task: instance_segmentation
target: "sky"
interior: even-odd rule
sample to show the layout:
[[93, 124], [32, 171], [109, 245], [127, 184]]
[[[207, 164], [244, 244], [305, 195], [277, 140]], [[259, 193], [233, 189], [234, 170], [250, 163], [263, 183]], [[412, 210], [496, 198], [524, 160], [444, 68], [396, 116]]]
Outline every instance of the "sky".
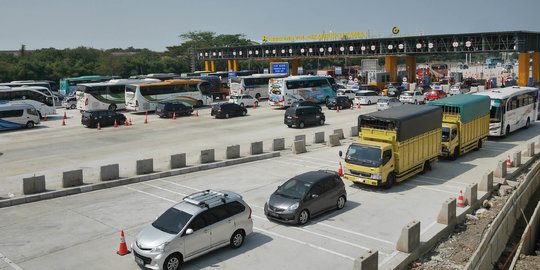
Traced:
[[540, 6], [540, 0], [341, 0], [275, 0], [271, 1], [247, 0], [98, 0], [0, 0], [0, 50], [19, 50], [23, 43], [28, 50], [53, 47], [58, 49], [71, 48], [82, 46], [103, 49], [135, 47], [165, 52], [167, 46], [179, 45], [182, 41], [179, 36], [189, 31], [210, 31], [219, 34], [243, 34], [249, 39], [260, 42], [264, 35], [275, 37], [329, 33], [358, 32], [369, 32], [370, 37], [390, 36], [392, 27], [398, 26], [402, 35], [467, 33], [493, 31], [529, 31], [540, 32], [540, 23], [537, 16]]

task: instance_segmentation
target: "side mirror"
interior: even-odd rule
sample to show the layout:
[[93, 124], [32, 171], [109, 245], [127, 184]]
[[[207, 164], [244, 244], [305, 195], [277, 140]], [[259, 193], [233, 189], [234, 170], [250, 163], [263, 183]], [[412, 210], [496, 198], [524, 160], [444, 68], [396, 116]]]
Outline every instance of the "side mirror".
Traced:
[[317, 198], [320, 196], [317, 194], [313, 194], [312, 193], [311, 198]]
[[340, 149], [338, 153], [340, 158], [341, 156], [342, 158], [343, 153]]
[[189, 228], [188, 228], [185, 233], [185, 235], [190, 235], [194, 232], [193, 229]]

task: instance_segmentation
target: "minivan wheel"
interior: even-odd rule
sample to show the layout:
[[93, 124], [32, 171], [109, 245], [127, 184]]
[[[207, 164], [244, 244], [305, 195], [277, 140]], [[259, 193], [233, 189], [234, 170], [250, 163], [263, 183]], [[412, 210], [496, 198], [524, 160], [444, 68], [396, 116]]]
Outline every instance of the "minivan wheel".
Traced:
[[345, 195], [344, 197], [343, 195], [339, 197], [337, 201], [337, 209], [341, 209], [345, 206], [346, 200]]
[[108, 110], [111, 111], [116, 111], [117, 107], [116, 104], [111, 104], [110, 106], [109, 104]]
[[26, 128], [30, 128], [29, 129], [34, 127], [34, 122], [33, 121], [29, 121], [28, 123], [27, 121]]
[[229, 119], [227, 118], [229, 118], [229, 114], [227, 112], [225, 115], [225, 118]]
[[241, 230], [236, 230], [231, 237], [230, 241], [230, 245], [234, 248], [238, 248], [243, 244], [244, 240], [244, 235]]
[[305, 125], [303, 121], [301, 121], [298, 126], [299, 126], [300, 130], [301, 129], [305, 127]]
[[309, 212], [305, 209], [303, 209], [299, 214], [297, 219], [297, 223], [301, 225], [302, 225], [306, 224], [309, 220]]
[[240, 107], [244, 108], [244, 103], [240, 103]]
[[167, 270], [175, 270], [179, 269], [182, 260], [178, 253], [177, 255], [176, 253], [174, 254], [172, 254], [168, 257], [167, 258], [164, 263], [164, 267], [163, 268]]
[[320, 119], [319, 121], [319, 125], [322, 125], [320, 126], [324, 125], [325, 121], [324, 119]]
[[74, 105], [73, 103], [70, 107], [70, 109], [75, 109], [76, 107], [75, 103]]

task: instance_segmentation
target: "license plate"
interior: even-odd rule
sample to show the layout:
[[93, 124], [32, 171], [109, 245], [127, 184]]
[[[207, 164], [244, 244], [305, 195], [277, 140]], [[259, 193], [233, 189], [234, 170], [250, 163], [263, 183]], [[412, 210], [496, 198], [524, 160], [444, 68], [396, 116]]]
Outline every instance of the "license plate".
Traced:
[[287, 119], [292, 119], [292, 117], [291, 116], [287, 116]]
[[143, 260], [141, 258], [135, 257], [135, 262], [139, 265], [143, 266], [144, 264]]
[[279, 217], [279, 215], [275, 213], [271, 212], [268, 212], [269, 215], [275, 217]]

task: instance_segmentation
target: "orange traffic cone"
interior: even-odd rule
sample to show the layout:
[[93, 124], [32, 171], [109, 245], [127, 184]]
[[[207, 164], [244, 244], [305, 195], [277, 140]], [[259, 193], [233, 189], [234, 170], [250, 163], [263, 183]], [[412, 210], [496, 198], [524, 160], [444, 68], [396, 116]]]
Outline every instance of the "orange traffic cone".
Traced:
[[131, 253], [127, 248], [126, 241], [125, 243], [125, 238], [123, 230], [121, 232], [120, 242], [119, 251], [118, 249], [117, 254], [123, 256], [127, 254]]
[[47, 121], [48, 119], [47, 115], [46, 114], [43, 118], [43, 121]]
[[361, 107], [360, 103], [358, 103], [357, 106], [358, 109], [362, 108]]
[[144, 124], [148, 124], [148, 112], [146, 112], [145, 117], [145, 119]]
[[98, 122], [97, 125], [97, 130], [101, 130], [100, 122]]
[[115, 117], [114, 124], [114, 128], [117, 128], [118, 127], [117, 120]]
[[506, 166], [507, 168], [511, 168], [512, 167], [511, 162], [510, 156], [508, 154], [508, 157], [506, 161]]
[[339, 176], [343, 176], [343, 173], [342, 164], [343, 163], [339, 162], [339, 167], [338, 172]]
[[62, 126], [65, 126], [66, 125], [65, 120], [66, 119], [62, 119]]
[[458, 196], [457, 205], [459, 207], [465, 207], [464, 197], [461, 189], [460, 192]]
[[124, 121], [124, 126], [129, 126], [129, 123], [126, 118]]
[[67, 115], [65, 111], [64, 114], [63, 119], [67, 119]]
[[172, 118], [174, 120], [176, 120], [176, 114], [174, 111]]
[[253, 107], [254, 110], [255, 108], [256, 110], [257, 106], [254, 102]]

